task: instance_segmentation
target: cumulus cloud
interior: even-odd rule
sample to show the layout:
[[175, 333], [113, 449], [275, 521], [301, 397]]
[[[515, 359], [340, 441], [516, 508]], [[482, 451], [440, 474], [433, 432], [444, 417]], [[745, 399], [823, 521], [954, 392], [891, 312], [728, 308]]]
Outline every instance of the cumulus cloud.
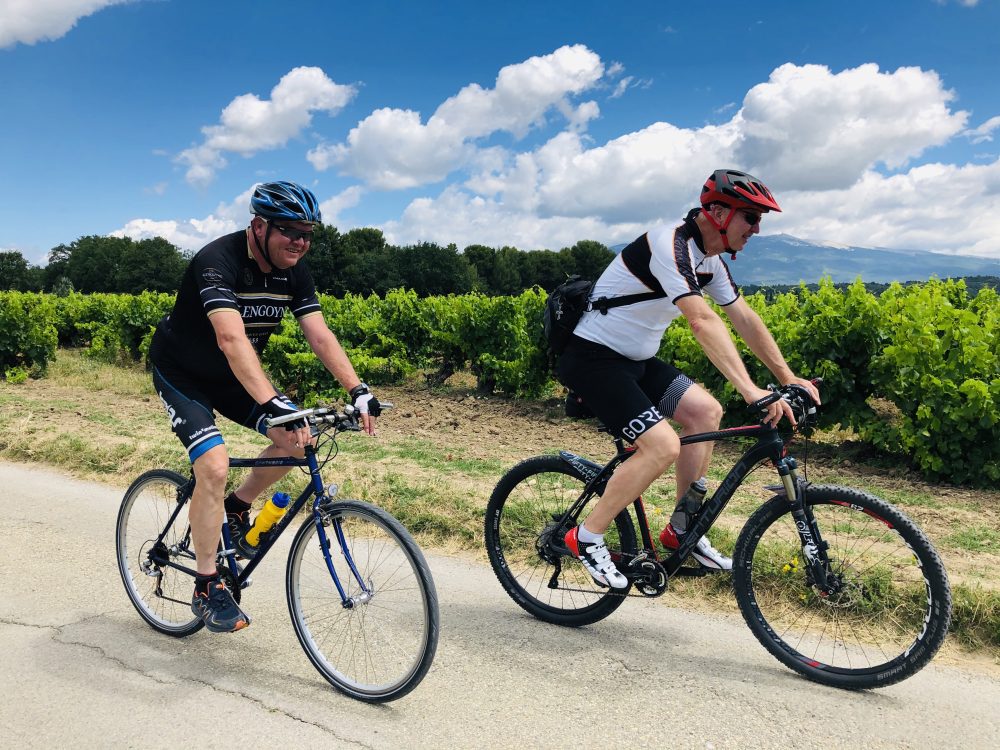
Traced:
[[582, 239], [605, 241], [609, 237], [617, 236], [633, 238], [648, 228], [638, 224], [610, 225], [594, 217], [539, 217], [534, 213], [513, 208], [495, 200], [472, 194], [453, 186], [446, 188], [437, 198], [419, 198], [410, 203], [399, 220], [387, 222], [382, 228], [388, 240], [396, 244], [411, 244], [421, 241], [433, 241], [443, 244], [454, 242], [459, 248], [474, 244], [484, 244], [490, 246], [514, 246], [523, 250], [538, 249], [557, 249], [572, 245]]
[[836, 73], [822, 66], [783, 65], [746, 95], [741, 108], [726, 123], [684, 129], [662, 121], [596, 146], [575, 132], [561, 132], [534, 150], [488, 166], [466, 180], [465, 189], [514, 210], [535, 212], [540, 219], [593, 217], [610, 227], [674, 218], [697, 200], [699, 186], [713, 169], [723, 166], [745, 169], [764, 179], [781, 196], [795, 190], [831, 191], [848, 189], [877, 167], [898, 171], [929, 147], [944, 143], [964, 128], [968, 114], [948, 109], [953, 94], [943, 88], [937, 74], [909, 67], [885, 73], [872, 64]]
[[476, 156], [475, 140], [499, 132], [507, 132], [519, 139], [543, 123], [551, 110], [560, 112], [573, 129], [579, 129], [600, 113], [596, 102], [571, 103], [571, 98], [596, 86], [604, 74], [604, 67], [598, 55], [582, 45], [561, 47], [549, 55], [533, 57], [523, 62], [501, 68], [492, 90], [471, 83], [440, 105], [426, 123], [422, 122], [420, 114], [411, 110], [383, 108], [375, 111], [350, 131], [346, 143], [323, 145], [310, 152], [308, 158], [318, 170], [339, 167], [342, 173], [355, 176], [378, 189], [402, 189], [438, 181]]
[[224, 108], [218, 124], [201, 128], [206, 140], [183, 151], [176, 158], [176, 162], [187, 165], [186, 179], [191, 184], [203, 186], [211, 182], [217, 172], [228, 164], [224, 155], [228, 152], [249, 156], [260, 151], [280, 148], [311, 125], [313, 112], [325, 112], [332, 115], [340, 111], [356, 94], [356, 86], [336, 84], [318, 67], [298, 67], [285, 74], [271, 92], [270, 99], [262, 100], [257, 95], [248, 93], [237, 97]]
[[964, 129], [969, 113], [950, 111], [948, 105], [955, 95], [943, 88], [937, 73], [907, 66], [891, 73], [883, 72], [873, 63], [835, 73], [825, 66], [784, 64], [775, 70], [767, 82], [754, 86], [746, 96], [735, 123], [741, 134], [733, 154], [736, 162], [786, 188], [838, 189], [852, 185], [871, 165], [882, 164], [893, 170], [902, 167], [929, 147], [942, 144]]
[[320, 202], [320, 210], [325, 224], [339, 227], [341, 223], [340, 215], [345, 209], [352, 208], [358, 205], [364, 193], [364, 189], [359, 186], [351, 186], [329, 199]]
[[977, 128], [969, 130], [964, 133], [970, 140], [974, 144], [993, 141], [993, 131], [1000, 127], [1000, 116], [995, 116], [986, 121]]
[[122, 4], [131, 0], [0, 0], [0, 49], [12, 46], [18, 43], [30, 45], [43, 40], [49, 41], [60, 38], [73, 28], [78, 20], [113, 5]]
[[194, 252], [218, 237], [246, 226], [250, 217], [249, 210], [249, 200], [254, 188], [251, 187], [231, 201], [219, 204], [214, 211], [204, 218], [191, 218], [184, 220], [157, 220], [146, 218], [132, 219], [121, 228], [109, 233], [110, 236], [129, 237], [135, 240], [145, 239], [159, 236], [174, 244], [183, 251]]

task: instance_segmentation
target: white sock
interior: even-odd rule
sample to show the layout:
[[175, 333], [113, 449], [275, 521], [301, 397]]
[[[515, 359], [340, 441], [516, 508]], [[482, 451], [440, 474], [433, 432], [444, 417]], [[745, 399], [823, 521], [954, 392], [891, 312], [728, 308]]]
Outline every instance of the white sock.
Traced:
[[603, 542], [603, 533], [597, 534], [590, 531], [582, 524], [578, 527], [578, 539], [582, 542], [590, 544]]

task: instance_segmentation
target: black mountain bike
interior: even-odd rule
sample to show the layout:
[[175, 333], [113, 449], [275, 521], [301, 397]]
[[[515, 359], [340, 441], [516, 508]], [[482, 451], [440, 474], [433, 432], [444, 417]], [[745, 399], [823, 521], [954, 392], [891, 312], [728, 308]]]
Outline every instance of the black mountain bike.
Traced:
[[[654, 543], [641, 497], [633, 501], [634, 517], [625, 508], [604, 536], [614, 562], [631, 583], [622, 591], [598, 585], [564, 544], [564, 534], [578, 523], [587, 505], [602, 492], [612, 472], [633, 453], [616, 437], [617, 455], [603, 467], [569, 451], [529, 458], [512, 468], [500, 479], [488, 503], [484, 535], [490, 562], [501, 584], [518, 605], [545, 622], [571, 626], [588, 625], [608, 616], [630, 596], [662, 596], [672, 576], [704, 573], [684, 564], [698, 539], [712, 526], [746, 476], [764, 460], [773, 464], [782, 482], [770, 488], [776, 494], [752, 514], [739, 535], [733, 557], [733, 584], [739, 608], [755, 637], [783, 664], [817, 682], [841, 688], [868, 688], [893, 684], [915, 673], [930, 661], [945, 639], [951, 616], [951, 593], [943, 564], [929, 540], [907, 516], [890, 504], [865, 492], [845, 487], [811, 484], [797, 476], [797, 460], [788, 455], [778, 429], [762, 423], [683, 437], [682, 444], [740, 438], [756, 438], [694, 517], [679, 549], [662, 554]], [[805, 389], [791, 384], [750, 406], [754, 414], [782, 397], [790, 403], [801, 430], [817, 410]]]
[[[296, 419], [307, 419], [318, 439], [315, 446], [307, 446], [304, 458], [231, 458], [229, 467], [293, 466], [306, 468], [309, 482], [270, 533], [263, 535], [254, 560], [238, 562], [227, 524], [222, 525], [217, 561], [218, 573], [238, 603], [251, 575], [302, 508], [307, 506], [305, 519], [291, 543], [285, 575], [288, 608], [296, 635], [312, 664], [335, 687], [354, 698], [378, 703], [400, 698], [416, 687], [427, 673], [436, 651], [439, 629], [438, 599], [427, 563], [412, 537], [390, 513], [362, 501], [334, 499], [337, 486], [324, 487], [319, 471], [337, 454], [336, 433], [360, 430], [353, 407], [347, 406], [342, 414], [328, 408], [307, 409], [269, 422], [272, 426]], [[157, 631], [176, 637], [188, 636], [204, 626], [191, 610], [195, 556], [188, 519], [188, 506], [195, 480], [163, 469], [145, 472], [127, 489], [118, 514], [116, 540], [118, 566], [130, 600], [144, 620]]]

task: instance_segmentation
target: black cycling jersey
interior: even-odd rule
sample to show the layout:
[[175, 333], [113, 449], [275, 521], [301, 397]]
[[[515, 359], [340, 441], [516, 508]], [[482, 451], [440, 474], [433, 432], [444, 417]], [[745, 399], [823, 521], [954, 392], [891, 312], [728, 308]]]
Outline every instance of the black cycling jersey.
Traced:
[[209, 316], [220, 310], [231, 309], [241, 313], [249, 340], [259, 356], [288, 308], [298, 319], [321, 312], [312, 278], [303, 260], [288, 269], [275, 269], [267, 275], [262, 272], [250, 253], [246, 231], [241, 230], [212, 241], [195, 255], [184, 274], [172, 312], [160, 321], [151, 343], [150, 356], [153, 363], [184, 371], [206, 381], [218, 382], [236, 380], [225, 356], [219, 348]]

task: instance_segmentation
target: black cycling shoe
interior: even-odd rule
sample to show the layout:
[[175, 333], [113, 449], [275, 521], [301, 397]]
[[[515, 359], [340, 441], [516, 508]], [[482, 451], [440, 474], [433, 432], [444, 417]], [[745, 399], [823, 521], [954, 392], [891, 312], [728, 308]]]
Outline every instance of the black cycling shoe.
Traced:
[[244, 628], [250, 624], [250, 619], [239, 607], [222, 581], [217, 578], [208, 583], [208, 593], [201, 593], [195, 590], [191, 606], [192, 612], [202, 620], [209, 631], [218, 633], [223, 632], [235, 632]]
[[239, 556], [246, 559], [253, 559], [257, 552], [257, 548], [249, 544], [245, 538], [251, 527], [249, 520], [249, 513], [236, 515], [234, 514], [227, 514], [227, 521], [230, 531], [231, 543]]

